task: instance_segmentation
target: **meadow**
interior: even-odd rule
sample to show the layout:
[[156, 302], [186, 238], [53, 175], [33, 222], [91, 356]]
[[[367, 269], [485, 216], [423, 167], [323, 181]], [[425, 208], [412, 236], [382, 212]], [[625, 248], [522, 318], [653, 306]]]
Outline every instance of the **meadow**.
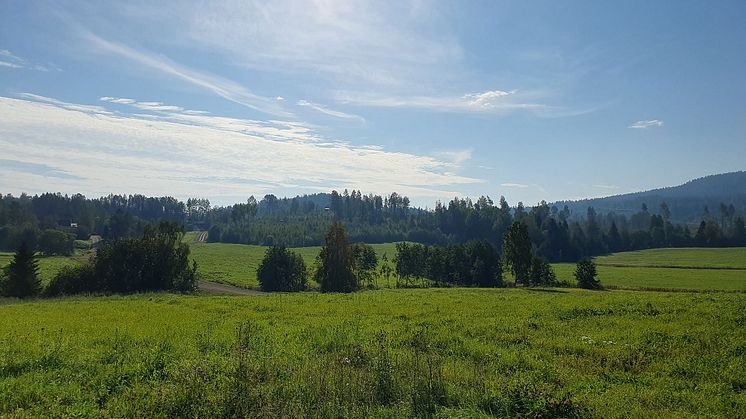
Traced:
[[[75, 266], [81, 264], [89, 257], [87, 253], [80, 252], [73, 256], [56, 256], [38, 257], [38, 265], [39, 269], [38, 274], [43, 284], [47, 284], [64, 266]], [[10, 252], [0, 252], [0, 268], [6, 266], [13, 259], [14, 253]]]
[[155, 294], [5, 303], [0, 305], [0, 413], [16, 416], [213, 417], [219, 416], [388, 417], [415, 416], [461, 417], [561, 415], [584, 417], [690, 417], [699, 416], [744, 417], [746, 409], [746, 295], [738, 293], [685, 293], [520, 289], [371, 290], [349, 295], [309, 293], [238, 297], [214, 297]]
[[[653, 249], [641, 251], [619, 253], [595, 258], [600, 280], [603, 286], [610, 288], [650, 290], [689, 290], [696, 291], [713, 290], [746, 292], [746, 248], [690, 248], [684, 249]], [[214, 243], [191, 243], [192, 257], [198, 262], [198, 273], [202, 279], [247, 288], [258, 289], [256, 270], [264, 255], [267, 247], [261, 246]], [[574, 285], [575, 264], [552, 264], [558, 279]], [[311, 271], [320, 247], [292, 248], [302, 256]], [[385, 252], [392, 268], [396, 251], [394, 243], [372, 245], [380, 258]], [[392, 277], [388, 282], [377, 274], [374, 281], [378, 287], [394, 286], [395, 281]], [[506, 271], [505, 278], [508, 283], [514, 281]], [[311, 280], [310, 285], [315, 288], [316, 283]]]
[[[198, 265], [198, 273], [201, 279], [209, 281], [227, 284], [247, 288], [258, 289], [259, 285], [256, 275], [257, 269], [265, 254], [267, 247], [263, 246], [219, 243], [195, 243], [190, 243], [191, 255]], [[315, 246], [290, 249], [302, 256], [310, 273], [313, 269], [316, 258], [322, 247]], [[396, 254], [396, 250], [394, 242], [384, 244], [373, 244], [372, 246], [380, 260], [385, 252], [391, 265]], [[315, 287], [316, 282], [311, 280], [310, 285]], [[385, 285], [385, 280], [380, 280], [380, 284]]]

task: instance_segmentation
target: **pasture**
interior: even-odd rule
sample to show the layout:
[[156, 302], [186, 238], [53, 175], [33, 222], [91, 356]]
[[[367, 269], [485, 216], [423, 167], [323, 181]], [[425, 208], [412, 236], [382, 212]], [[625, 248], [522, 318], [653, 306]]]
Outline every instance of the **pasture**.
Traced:
[[[81, 253], [74, 256], [54, 256], [38, 257], [38, 263], [39, 269], [38, 274], [43, 284], [47, 284], [64, 266], [75, 266], [84, 262], [88, 257], [88, 253]], [[13, 259], [14, 253], [10, 252], [0, 252], [0, 268], [6, 266]]]
[[[192, 258], [197, 262], [199, 277], [204, 280], [248, 288], [258, 289], [259, 285], [256, 275], [257, 269], [265, 254], [267, 247], [263, 246], [219, 243], [195, 243], [190, 243]], [[310, 272], [312, 271], [316, 258], [322, 247], [315, 246], [290, 249], [300, 254]], [[395, 243], [371, 244], [380, 259], [385, 252], [391, 264], [396, 253]], [[315, 281], [309, 281], [311, 285], [315, 285]]]
[[595, 417], [706, 416], [739, 417], [746, 415], [746, 298], [745, 294], [649, 293], [614, 291], [503, 289], [371, 290], [349, 295], [309, 293], [240, 297], [213, 297], [154, 294], [0, 304], [0, 412], [17, 416], [104, 416], [127, 417], [221, 416], [388, 417], [414, 416], [465, 417], [574, 414]]
[[[709, 290], [746, 292], [746, 248], [668, 248], [616, 253], [611, 255], [593, 258], [597, 265], [598, 277], [604, 287], [610, 288], [652, 290], [681, 290], [704, 291]], [[554, 264], [554, 269], [559, 279], [573, 283], [575, 264]]]

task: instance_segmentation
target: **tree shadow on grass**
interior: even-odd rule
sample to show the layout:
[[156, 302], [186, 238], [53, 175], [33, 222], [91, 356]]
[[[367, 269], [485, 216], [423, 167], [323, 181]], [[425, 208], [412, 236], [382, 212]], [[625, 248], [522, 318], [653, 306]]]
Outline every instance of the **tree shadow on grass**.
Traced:
[[523, 289], [534, 292], [553, 293], [568, 293], [568, 291], [564, 290], [549, 288], [532, 288], [528, 287]]

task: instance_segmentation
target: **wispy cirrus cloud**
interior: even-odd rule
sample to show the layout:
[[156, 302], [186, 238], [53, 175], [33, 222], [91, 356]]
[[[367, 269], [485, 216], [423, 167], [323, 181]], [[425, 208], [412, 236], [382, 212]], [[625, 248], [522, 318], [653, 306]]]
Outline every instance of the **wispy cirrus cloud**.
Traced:
[[658, 128], [663, 127], [664, 123], [662, 120], [655, 119], [651, 120], [643, 120], [637, 121], [632, 124], [627, 127], [629, 128], [635, 129], [639, 129]]
[[264, 97], [254, 94], [240, 84], [224, 78], [196, 70], [177, 63], [166, 57], [137, 50], [121, 43], [107, 40], [86, 30], [80, 29], [81, 37], [99, 51], [123, 57], [141, 65], [171, 76], [188, 83], [211, 92], [227, 100], [267, 114], [286, 117], [291, 116], [289, 112], [283, 110], [276, 99]]
[[19, 57], [8, 50], [2, 49], [0, 52], [0, 67], [3, 67], [17, 69], [28, 69], [45, 72], [50, 71], [50, 67], [55, 70], [62, 71], [59, 67], [52, 65], [47, 66], [35, 63], [31, 63], [23, 58]]
[[[193, 115], [186, 111], [156, 110], [149, 114], [129, 114], [89, 105], [69, 103], [28, 93], [17, 99], [0, 97], [0, 144], [6, 160], [17, 162], [14, 167], [0, 166], [0, 189], [35, 193], [51, 190], [79, 192], [94, 196], [118, 191], [182, 197], [197, 195], [215, 197], [218, 202], [236, 202], [251, 194], [325, 191], [334, 188], [363, 188], [372, 192], [384, 193], [396, 190], [414, 197], [443, 198], [456, 194], [461, 185], [480, 184], [481, 180], [454, 174], [451, 162], [432, 157], [384, 150], [379, 147], [362, 147], [321, 137], [309, 127], [299, 123], [280, 121], [255, 121], [209, 115]], [[131, 107], [143, 102], [132, 99]], [[111, 104], [117, 98], [106, 97]]]
[[364, 118], [358, 115], [351, 114], [331, 109], [323, 105], [316, 103], [310, 102], [306, 100], [299, 100], [296, 104], [300, 106], [309, 108], [321, 113], [338, 118], [358, 121], [364, 123], [366, 122]]
[[451, 163], [455, 166], [461, 166], [465, 162], [471, 159], [473, 153], [473, 149], [465, 149], [463, 150], [448, 150], [435, 152], [433, 155], [442, 160], [447, 161]]
[[478, 93], [468, 93], [458, 96], [393, 96], [375, 93], [353, 92], [338, 92], [335, 97], [339, 102], [353, 105], [362, 106], [392, 108], [416, 108], [442, 112], [469, 113], [501, 113], [519, 110], [540, 110], [546, 107], [541, 104], [525, 102], [511, 98], [517, 91], [492, 90]]

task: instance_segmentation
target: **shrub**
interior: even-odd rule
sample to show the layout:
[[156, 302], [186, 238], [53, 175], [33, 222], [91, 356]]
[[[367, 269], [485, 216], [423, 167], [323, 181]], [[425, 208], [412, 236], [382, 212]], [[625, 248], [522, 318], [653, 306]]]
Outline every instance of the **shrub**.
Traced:
[[535, 286], [542, 286], [555, 285], [557, 281], [556, 275], [551, 265], [547, 259], [539, 257], [534, 257], [532, 261], [530, 277], [530, 285]]
[[102, 291], [100, 284], [96, 282], [96, 276], [92, 263], [87, 263], [82, 265], [73, 267], [65, 266], [52, 279], [44, 292], [45, 296], [73, 295], [81, 293]]
[[73, 254], [74, 244], [74, 238], [63, 231], [51, 229], [47, 229], [42, 232], [38, 241], [39, 250], [45, 255], [62, 255], [67, 256]]
[[262, 261], [257, 270], [257, 275], [262, 291], [300, 291], [306, 288], [307, 280], [307, 273], [305, 264], [301, 256], [293, 252], [282, 246], [273, 246], [268, 248]]
[[576, 265], [575, 276], [579, 287], [589, 289], [599, 288], [600, 284], [596, 278], [597, 272], [595, 263], [590, 259], [586, 258], [579, 261]]

